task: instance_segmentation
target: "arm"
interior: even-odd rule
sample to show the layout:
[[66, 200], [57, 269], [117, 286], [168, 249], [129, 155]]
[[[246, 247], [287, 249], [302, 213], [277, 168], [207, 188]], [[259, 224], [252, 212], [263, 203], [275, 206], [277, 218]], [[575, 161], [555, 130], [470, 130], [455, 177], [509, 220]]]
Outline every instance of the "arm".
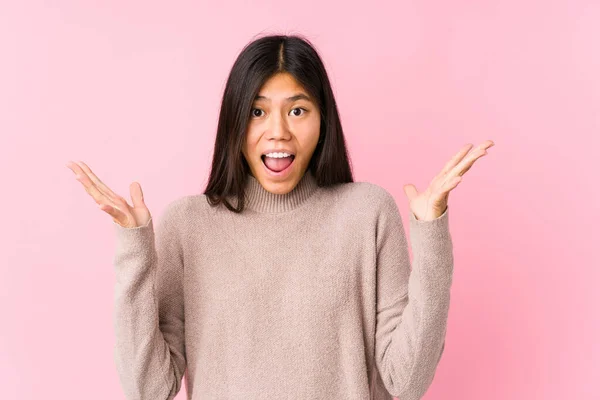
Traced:
[[158, 225], [155, 238], [152, 217], [146, 225], [133, 228], [126, 228], [114, 223], [117, 242], [114, 263], [116, 278], [115, 291], [114, 326], [116, 338], [114, 350], [114, 358], [121, 385], [128, 400], [171, 400], [179, 392], [186, 365], [184, 333], [184, 312], [182, 280], [183, 276], [183, 265], [177, 228], [180, 202], [176, 201], [168, 205]]
[[433, 379], [444, 349], [453, 269], [453, 256], [452, 243], [448, 222], [448, 209], [439, 217], [431, 221], [417, 220], [411, 211], [410, 216], [410, 233], [413, 252], [413, 263], [412, 272], [407, 243], [400, 213], [392, 195], [385, 191], [377, 228], [377, 314], [375, 360], [377, 367], [388, 392], [402, 400], [418, 400], [425, 394]]

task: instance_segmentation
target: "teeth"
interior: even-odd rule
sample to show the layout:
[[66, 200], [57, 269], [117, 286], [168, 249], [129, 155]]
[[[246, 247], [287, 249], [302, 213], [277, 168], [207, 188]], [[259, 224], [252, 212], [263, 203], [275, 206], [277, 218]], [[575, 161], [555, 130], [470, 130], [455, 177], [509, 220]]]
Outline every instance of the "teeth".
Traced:
[[269, 153], [265, 154], [266, 157], [279, 158], [283, 158], [291, 156], [291, 154], [282, 152], [271, 152], [273, 153]]

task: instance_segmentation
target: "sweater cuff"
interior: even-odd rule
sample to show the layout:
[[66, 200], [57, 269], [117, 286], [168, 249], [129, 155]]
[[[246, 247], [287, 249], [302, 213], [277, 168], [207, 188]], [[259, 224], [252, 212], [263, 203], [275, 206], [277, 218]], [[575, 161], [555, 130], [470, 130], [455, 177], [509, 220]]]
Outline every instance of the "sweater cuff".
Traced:
[[441, 216], [433, 220], [417, 220], [413, 213], [410, 211], [410, 234], [413, 253], [415, 260], [414, 266], [418, 267], [425, 281], [434, 285], [441, 284], [448, 287], [451, 283], [454, 266], [453, 257], [453, 246], [452, 239], [449, 227], [449, 206]]
[[149, 250], [153, 250], [154, 242], [154, 233], [153, 220], [151, 217], [148, 222], [144, 225], [132, 228], [127, 228], [120, 225], [113, 221], [114, 231], [117, 243], [117, 256], [126, 253], [131, 255], [138, 254], [146, 254]]
[[412, 232], [418, 236], [418, 239], [429, 241], [444, 240], [450, 235], [449, 226], [449, 206], [447, 206], [445, 211], [437, 218], [432, 220], [418, 220], [412, 211], [409, 212], [410, 216], [410, 228]]

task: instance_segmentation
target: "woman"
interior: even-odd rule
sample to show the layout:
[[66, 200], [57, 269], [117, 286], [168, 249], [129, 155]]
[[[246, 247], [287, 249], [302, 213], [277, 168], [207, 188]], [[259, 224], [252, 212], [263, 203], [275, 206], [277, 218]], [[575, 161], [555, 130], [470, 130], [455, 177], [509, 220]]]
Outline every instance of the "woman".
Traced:
[[414, 257], [412, 271], [402, 220], [393, 196], [379, 185], [353, 181], [343, 133], [331, 86], [319, 54], [307, 40], [296, 36], [266, 36], [247, 44], [233, 65], [223, 96], [209, 182], [204, 193], [178, 198], [168, 205], [155, 231], [138, 182], [130, 186], [133, 207], [103, 184], [83, 162], [68, 164], [101, 209], [113, 217], [117, 237], [115, 302], [115, 361], [122, 386], [128, 399], [171, 399], [180, 391], [185, 371], [187, 399], [391, 399], [394, 395], [403, 400], [419, 399], [429, 387], [444, 349], [453, 267], [452, 243], [448, 222], [448, 194], [460, 181], [462, 176], [493, 142], [487, 141], [470, 152], [471, 145], [464, 146], [421, 194], [412, 184], [403, 187], [410, 202], [410, 228]]

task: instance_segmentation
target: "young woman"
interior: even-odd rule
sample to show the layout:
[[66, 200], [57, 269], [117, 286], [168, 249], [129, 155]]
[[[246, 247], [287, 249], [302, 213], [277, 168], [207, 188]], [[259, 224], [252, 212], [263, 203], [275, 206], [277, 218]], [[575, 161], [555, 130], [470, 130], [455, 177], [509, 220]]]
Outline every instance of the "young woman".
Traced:
[[168, 204], [155, 231], [138, 182], [130, 186], [132, 206], [102, 183], [83, 162], [67, 164], [102, 209], [113, 217], [117, 241], [115, 259], [115, 360], [120, 381], [128, 399], [172, 399], [180, 391], [185, 371], [187, 399], [391, 399], [394, 395], [403, 400], [419, 400], [429, 387], [444, 349], [453, 267], [452, 243], [448, 221], [447, 193], [459, 183], [462, 176], [493, 142], [487, 141], [473, 150], [470, 144], [459, 151], [421, 194], [412, 184], [403, 187], [410, 202], [410, 231], [414, 257], [412, 269], [402, 220], [393, 196], [380, 186], [366, 182], [353, 182], [344, 136], [330, 83], [318, 53], [306, 39], [296, 36], [266, 36], [247, 44], [233, 65], [222, 100], [209, 182], [204, 193], [182, 197]]

